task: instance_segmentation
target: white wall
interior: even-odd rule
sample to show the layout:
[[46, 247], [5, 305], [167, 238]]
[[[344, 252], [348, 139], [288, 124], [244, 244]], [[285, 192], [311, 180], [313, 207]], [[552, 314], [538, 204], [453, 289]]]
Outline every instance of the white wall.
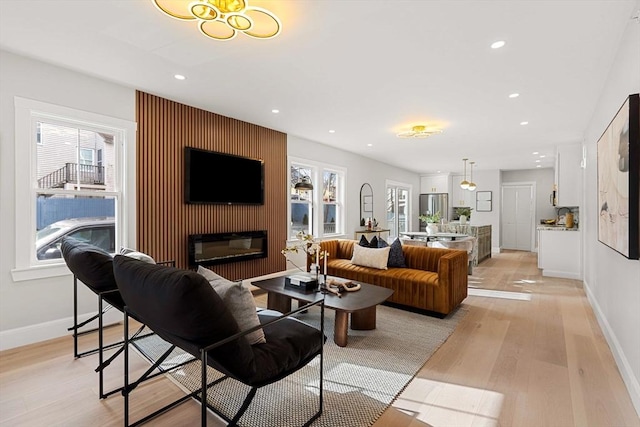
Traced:
[[480, 191], [492, 191], [492, 212], [479, 212], [476, 210], [475, 201], [472, 205], [473, 209], [471, 217], [470, 224], [478, 226], [485, 225], [492, 225], [492, 252], [496, 253], [500, 251], [500, 224], [501, 202], [501, 178], [499, 170], [494, 170], [484, 171], [474, 171], [474, 181], [477, 186], [475, 192]]
[[368, 182], [373, 189], [374, 201], [374, 216], [382, 227], [386, 225], [386, 179], [412, 185], [411, 212], [409, 230], [417, 230], [419, 226], [417, 218], [418, 214], [418, 204], [420, 191], [419, 184], [419, 175], [414, 173], [370, 159], [351, 152], [345, 151], [292, 135], [288, 135], [287, 142], [288, 155], [342, 167], [347, 169], [346, 208], [346, 230], [345, 238], [354, 238], [354, 230], [360, 227], [360, 189], [363, 183]]
[[[51, 278], [16, 282], [12, 280], [11, 270], [15, 268], [15, 249], [16, 245], [15, 226], [16, 221], [15, 198], [27, 196], [15, 193], [15, 170], [28, 165], [15, 165], [14, 133], [15, 123], [14, 96], [36, 100], [135, 122], [135, 90], [124, 87], [48, 64], [19, 56], [0, 50], [0, 152], [0, 349], [11, 347], [67, 334], [66, 327], [71, 326], [72, 306], [72, 275]], [[95, 312], [96, 296], [81, 288], [79, 313]]]
[[608, 78], [584, 135], [585, 144], [587, 148], [587, 164], [584, 173], [584, 202], [581, 211], [581, 225], [584, 235], [584, 264], [585, 289], [614, 355], [637, 412], [640, 414], [640, 335], [638, 331], [640, 324], [640, 260], [629, 260], [598, 241], [597, 226], [598, 214], [597, 191], [597, 141], [629, 94], [640, 92], [640, 23], [630, 20], [624, 34]]

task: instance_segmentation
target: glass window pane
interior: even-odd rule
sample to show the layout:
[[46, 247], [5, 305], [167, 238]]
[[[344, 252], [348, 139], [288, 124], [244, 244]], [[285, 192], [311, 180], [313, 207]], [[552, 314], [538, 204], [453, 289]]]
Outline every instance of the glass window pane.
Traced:
[[335, 172], [324, 171], [323, 176], [323, 202], [337, 202], [337, 194], [338, 176]]
[[61, 257], [59, 249], [63, 236], [73, 236], [102, 248], [110, 252], [115, 252], [115, 197], [86, 197], [62, 195], [48, 196], [40, 194], [37, 198], [36, 207], [36, 258], [41, 259], [52, 259]]
[[294, 236], [300, 231], [304, 231], [310, 235], [312, 231], [312, 224], [311, 205], [306, 203], [299, 203], [291, 202], [291, 235]]
[[332, 234], [336, 233], [337, 206], [333, 204], [325, 204], [323, 207], [323, 228], [324, 234]]
[[[38, 129], [40, 142], [36, 147], [37, 187], [42, 189], [55, 188], [61, 188], [71, 190], [85, 189], [115, 191], [115, 157], [114, 135], [50, 123], [40, 122]], [[101, 164], [96, 165], [96, 151], [100, 152]]]
[[311, 201], [313, 192], [306, 190], [295, 190], [295, 184], [301, 181], [305, 177], [311, 178], [312, 174], [312, 170], [309, 168], [301, 167], [292, 165], [290, 172], [290, 194], [292, 200], [300, 200]]

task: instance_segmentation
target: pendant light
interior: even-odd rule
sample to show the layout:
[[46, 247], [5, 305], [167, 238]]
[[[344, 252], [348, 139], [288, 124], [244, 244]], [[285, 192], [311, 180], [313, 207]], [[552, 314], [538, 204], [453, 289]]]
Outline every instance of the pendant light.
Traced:
[[466, 163], [468, 159], [466, 158], [463, 159], [464, 163], [464, 176], [463, 181], [460, 182], [460, 187], [463, 189], [468, 189], [469, 185], [469, 181], [466, 180]]
[[476, 185], [473, 181], [473, 166], [475, 162], [471, 161], [473, 162], [470, 162], [470, 181], [468, 184], [468, 189], [469, 191], [473, 191], [476, 189]]
[[304, 176], [300, 178], [300, 180], [295, 184], [294, 188], [295, 190], [299, 190], [308, 191], [313, 190], [313, 185], [309, 176]]

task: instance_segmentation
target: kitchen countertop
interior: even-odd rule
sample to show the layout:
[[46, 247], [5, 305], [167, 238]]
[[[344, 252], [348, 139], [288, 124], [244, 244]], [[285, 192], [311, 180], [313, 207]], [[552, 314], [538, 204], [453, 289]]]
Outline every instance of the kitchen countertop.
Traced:
[[577, 231], [580, 229], [577, 227], [567, 228], [567, 227], [560, 225], [539, 225], [541, 226], [537, 226], [537, 230], [541, 230], [562, 231]]

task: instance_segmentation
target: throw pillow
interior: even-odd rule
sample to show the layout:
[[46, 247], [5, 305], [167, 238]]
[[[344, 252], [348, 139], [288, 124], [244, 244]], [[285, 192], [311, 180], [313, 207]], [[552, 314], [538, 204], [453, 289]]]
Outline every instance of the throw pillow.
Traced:
[[378, 248], [379, 246], [379, 242], [377, 236], [373, 236], [373, 237], [369, 243], [369, 247], [372, 248]]
[[[234, 317], [241, 331], [251, 328], [260, 324], [254, 299], [249, 289], [243, 286], [241, 281], [233, 282], [199, 265], [197, 272], [205, 278], [224, 302]], [[250, 333], [245, 336], [250, 345], [262, 343], [266, 343], [264, 332], [262, 328]]]
[[402, 246], [400, 239], [396, 239], [391, 245], [389, 254], [388, 263], [388, 267], [393, 267], [406, 268], [406, 261], [403, 253]]
[[383, 239], [381, 237], [378, 241], [378, 243], [377, 247], [379, 248], [383, 248], [389, 246], [387, 242]]
[[122, 247], [119, 253], [126, 256], [145, 262], [152, 264], [156, 264], [155, 260], [150, 256], [142, 252], [140, 252], [136, 250], [124, 247]]
[[363, 234], [360, 239], [358, 244], [361, 246], [365, 247], [369, 247], [369, 242], [365, 236]]
[[351, 262], [356, 265], [386, 270], [389, 255], [390, 247], [382, 248], [366, 248], [358, 245], [354, 245], [353, 258], [352, 256]]

